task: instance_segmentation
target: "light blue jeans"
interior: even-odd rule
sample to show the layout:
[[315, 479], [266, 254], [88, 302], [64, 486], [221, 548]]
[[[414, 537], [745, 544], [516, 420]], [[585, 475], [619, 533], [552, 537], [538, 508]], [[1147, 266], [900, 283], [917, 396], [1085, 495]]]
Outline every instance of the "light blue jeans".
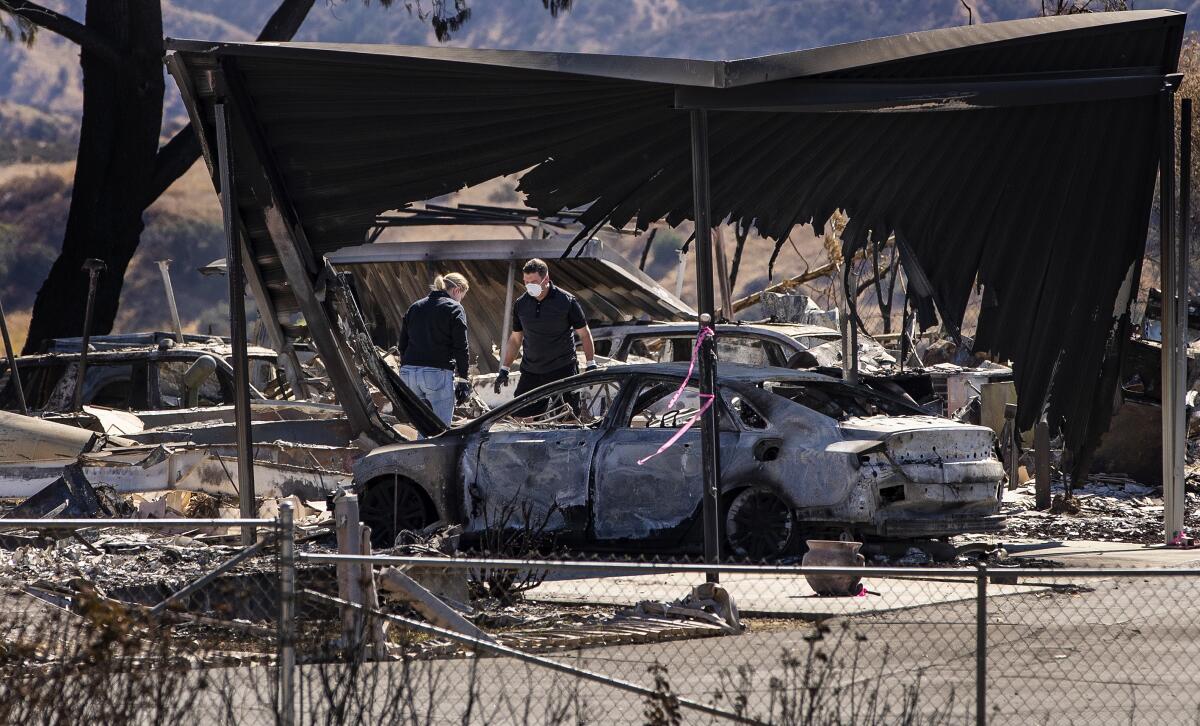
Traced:
[[401, 365], [400, 376], [403, 383], [431, 407], [437, 416], [449, 425], [451, 421], [455, 402], [454, 391], [454, 376], [453, 371], [433, 367]]

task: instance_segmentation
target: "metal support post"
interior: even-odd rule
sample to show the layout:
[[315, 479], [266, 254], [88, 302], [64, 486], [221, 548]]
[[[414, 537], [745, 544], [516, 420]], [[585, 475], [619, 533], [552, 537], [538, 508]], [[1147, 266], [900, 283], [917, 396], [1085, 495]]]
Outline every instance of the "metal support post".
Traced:
[[728, 322], [732, 322], [734, 318], [732, 306], [732, 291], [730, 287], [730, 281], [728, 265], [725, 250], [722, 228], [719, 224], [714, 231], [715, 241], [715, 256], [719, 288], [721, 295], [721, 304], [722, 318]]
[[1185, 399], [1187, 392], [1187, 354], [1189, 343], [1189, 293], [1188, 284], [1190, 252], [1190, 216], [1192, 113], [1192, 98], [1182, 98], [1181, 103], [1180, 126], [1179, 206], [1179, 223], [1176, 230], [1175, 289], [1175, 342], [1173, 348], [1173, 404], [1175, 408], [1173, 479], [1172, 504], [1180, 535], [1185, 535], [1186, 505], [1185, 487], [1186, 469], [1186, 412]]
[[500, 364], [503, 365], [508, 352], [509, 340], [511, 336], [513, 320], [513, 297], [515, 284], [516, 260], [510, 260], [508, 266], [505, 301], [505, 305], [500, 343]]
[[29, 415], [29, 410], [25, 398], [19, 371], [16, 362], [16, 354], [12, 345], [2, 304], [0, 304], [0, 332], [2, 336], [9, 368], [9, 374], [18, 402], [21, 412], [25, 415]]
[[183, 332], [175, 298], [169, 270], [170, 259], [165, 259], [156, 261], [163, 281], [168, 307], [171, 315], [177, 342], [181, 344], [184, 342]]
[[839, 331], [841, 335], [842, 365], [842, 378], [849, 383], [857, 383], [859, 379], [857, 359], [857, 349], [858, 345], [857, 330], [854, 320], [855, 315], [850, 296], [851, 286], [849, 282], [850, 262], [845, 262], [845, 267], [840, 271], [842, 294], [839, 306]]
[[1035, 509], [1042, 511], [1049, 510], [1052, 504], [1051, 490], [1052, 491], [1051, 481], [1049, 441], [1049, 425], [1044, 419], [1035, 423], [1034, 434], [1035, 456]]
[[91, 331], [95, 297], [98, 284], [99, 275], [107, 268], [102, 260], [95, 258], [87, 258], [81, 268], [89, 274], [89, 286], [85, 312], [85, 317], [82, 335], [80, 356], [77, 367], [75, 387], [71, 410], [76, 413], [82, 409], [82, 399], [88, 351]]
[[[359, 555], [361, 546], [361, 527], [359, 503], [356, 495], [342, 494], [335, 499], [334, 519], [339, 554]], [[361, 568], [355, 565], [338, 565], [337, 572], [338, 589], [340, 597], [352, 603], [362, 603]], [[351, 608], [342, 608], [343, 644], [347, 649], [354, 649], [363, 643], [363, 622], [362, 613]]]
[[278, 710], [280, 726], [292, 726], [294, 719], [294, 703], [295, 649], [294, 637], [295, 611], [295, 559], [293, 517], [293, 505], [291, 501], [285, 500], [280, 503], [278, 518], [278, 534], [280, 565], [280, 607], [277, 638], [279, 678]]
[[[707, 111], [694, 109], [690, 114], [696, 252], [697, 256], [697, 308], [700, 315], [699, 329], [709, 326], [715, 318], [713, 280], [708, 139]], [[701, 444], [703, 483], [703, 508], [704, 550], [706, 562], [715, 563], [720, 561], [719, 543], [720, 479], [718, 418], [719, 402], [715, 400], [704, 412], [701, 421]], [[699, 386], [701, 395], [716, 395], [715, 336], [706, 336], [700, 346], [699, 365]], [[709, 582], [719, 582], [718, 573], [712, 572], [706, 575]]]
[[[237, 199], [230, 138], [228, 112], [225, 102], [215, 104], [220, 182], [220, 195], [223, 211], [223, 221], [227, 244], [227, 276], [229, 293], [230, 327], [235, 394], [235, 431], [237, 451], [240, 517], [251, 518], [256, 514], [253, 474], [252, 440], [249, 386], [249, 376], [246, 339], [245, 288], [236, 206]], [[245, 547], [255, 541], [254, 527], [243, 526], [241, 541]]]
[[980, 563], [977, 578], [976, 621], [976, 722], [977, 726], [985, 726], [987, 719], [986, 705], [987, 685], [987, 589], [988, 577], [986, 564]]
[[1186, 312], [1181, 315], [1180, 302], [1183, 297], [1179, 274], [1183, 270], [1176, 225], [1175, 190], [1175, 134], [1173, 89], [1167, 87], [1160, 95], [1161, 112], [1160, 197], [1160, 228], [1162, 315], [1161, 376], [1162, 386], [1162, 426], [1164, 513], [1164, 541], [1169, 544], [1177, 539], [1183, 530], [1184, 502], [1184, 442], [1183, 377], [1177, 369], [1185, 362], [1183, 353], [1186, 349], [1186, 327]]

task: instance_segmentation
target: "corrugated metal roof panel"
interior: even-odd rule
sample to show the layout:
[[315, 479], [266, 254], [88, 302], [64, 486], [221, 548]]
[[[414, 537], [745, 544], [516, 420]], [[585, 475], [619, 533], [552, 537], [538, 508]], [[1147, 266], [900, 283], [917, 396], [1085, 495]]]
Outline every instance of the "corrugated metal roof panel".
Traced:
[[[652, 59], [536, 52], [308, 44], [236, 44], [172, 42], [189, 107], [212, 148], [213, 70], [236, 74], [248, 97], [239, 112], [263, 130], [269, 154], [316, 257], [362, 240], [377, 213], [503, 175], [529, 170], [520, 182], [530, 204], [545, 212], [588, 206], [583, 222], [679, 222], [692, 215], [688, 115], [673, 108], [675, 87], [729, 89], [789, 78], [822, 78], [832, 83], [1014, 79], [1032, 81], [1062, 72], [1119, 73], [1131, 67], [1164, 74], [1175, 71], [1185, 16], [1165, 10], [1035, 19], [939, 30], [739, 61]], [[853, 249], [894, 232], [929, 278], [940, 310], [951, 325], [960, 320], [971, 286], [980, 281], [986, 290], [977, 339], [979, 347], [1014, 360], [1019, 396], [1025, 402], [1047, 401], [1052, 426], [1070, 419], [1068, 444], [1077, 449], [1094, 417], [1108, 421], [1093, 384], [1112, 362], [1104, 347], [1128, 301], [1118, 294], [1142, 253], [1158, 154], [1159, 100], [1155, 95], [936, 113], [709, 112], [713, 218], [753, 222], [762, 233], [782, 239], [795, 224], [824, 221], [838, 207], [850, 213], [847, 245]], [[256, 170], [238, 168], [246, 182], [240, 201], [260, 268], [281, 313], [296, 309], [254, 206], [265, 197], [255, 187]], [[1019, 421], [1026, 428], [1041, 411], [1026, 404]]]

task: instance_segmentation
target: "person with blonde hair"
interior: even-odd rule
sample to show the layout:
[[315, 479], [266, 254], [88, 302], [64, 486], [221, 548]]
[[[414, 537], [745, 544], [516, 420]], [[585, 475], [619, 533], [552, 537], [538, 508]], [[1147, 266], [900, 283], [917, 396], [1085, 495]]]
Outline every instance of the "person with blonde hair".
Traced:
[[470, 288], [467, 278], [459, 273], [449, 273], [435, 278], [429, 295], [413, 303], [405, 314], [400, 334], [398, 347], [401, 359], [400, 378], [420, 398], [424, 400], [443, 421], [450, 425], [455, 404], [465, 402], [472, 394], [467, 372], [469, 364], [466, 314], [461, 302]]

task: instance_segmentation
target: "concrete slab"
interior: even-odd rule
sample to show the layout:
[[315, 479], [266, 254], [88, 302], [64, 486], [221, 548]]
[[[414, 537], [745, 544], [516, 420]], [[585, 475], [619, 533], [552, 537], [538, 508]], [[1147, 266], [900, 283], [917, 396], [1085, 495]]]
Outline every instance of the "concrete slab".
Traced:
[[1190, 549], [1173, 548], [1162, 545], [1145, 545], [1126, 543], [1077, 540], [1079, 541], [1027, 541], [1005, 542], [1003, 546], [1011, 556], [1032, 557], [1051, 560], [1073, 568], [1113, 568], [1118, 567], [1141, 568], [1179, 568], [1200, 566], [1200, 548]]
[[[974, 599], [977, 586], [972, 578], [960, 582], [931, 578], [872, 578], [864, 580], [868, 593], [855, 597], [820, 597], [815, 594], [803, 577], [724, 574], [720, 582], [733, 596], [742, 615], [753, 617], [790, 617], [814, 619], [845, 615], [863, 615]], [[642, 600], [673, 601], [688, 594], [692, 587], [704, 581], [703, 573], [687, 572], [548, 580], [528, 595], [531, 600], [561, 603], [615, 605], [633, 605]], [[988, 585], [989, 597], [1036, 592], [1045, 588], [1037, 585], [1019, 584], [1015, 585]]]

